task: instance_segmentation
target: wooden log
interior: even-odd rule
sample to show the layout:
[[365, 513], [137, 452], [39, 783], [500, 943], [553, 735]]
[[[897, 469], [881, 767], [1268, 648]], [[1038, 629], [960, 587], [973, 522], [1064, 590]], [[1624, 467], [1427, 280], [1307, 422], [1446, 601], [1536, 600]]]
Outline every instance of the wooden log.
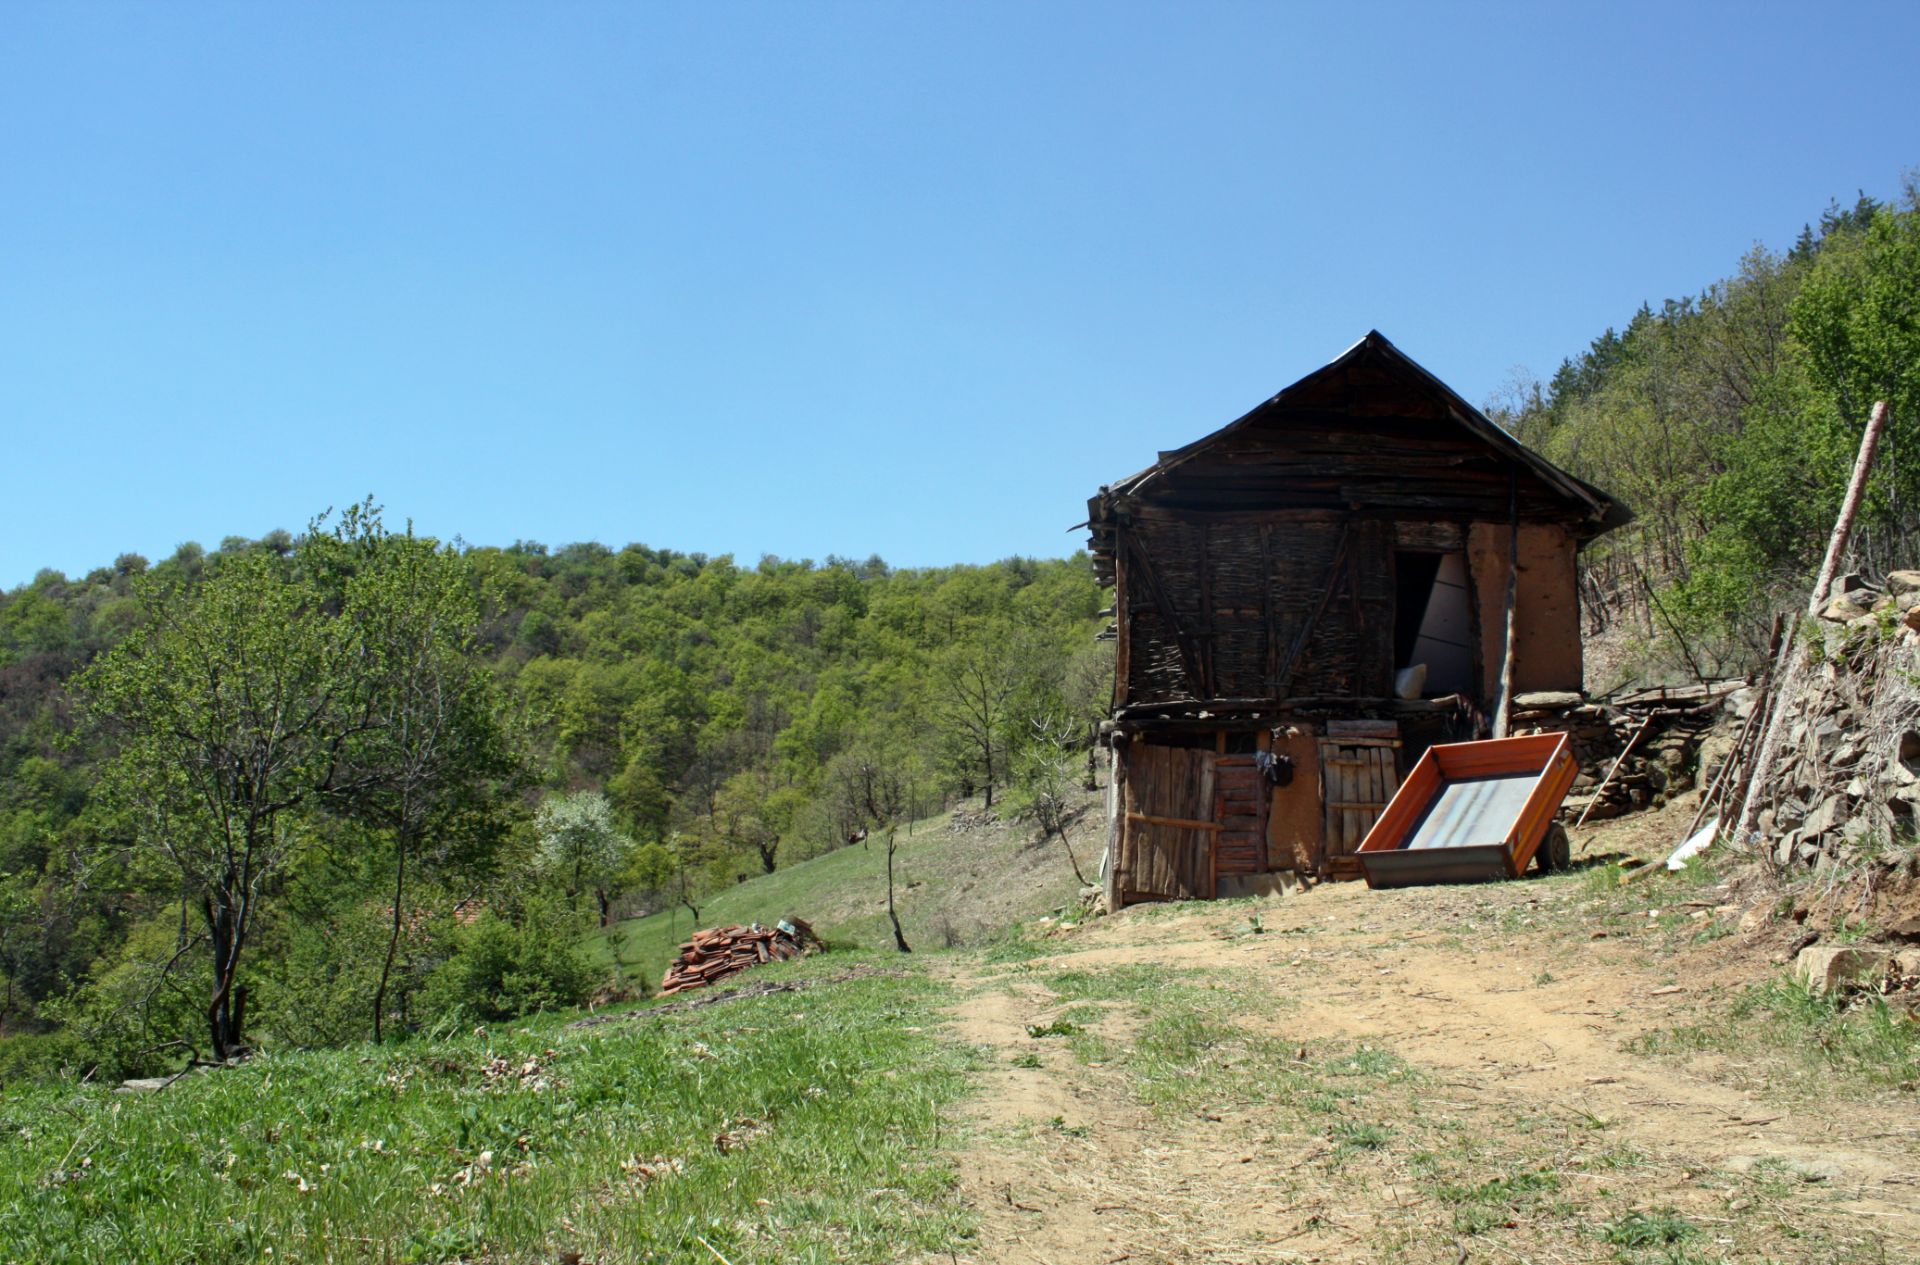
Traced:
[[1844, 501], [1819, 572], [1809, 605], [1808, 616], [1817, 618], [1823, 609], [1841, 557], [1845, 551], [1881, 438], [1888, 422], [1889, 406], [1884, 399], [1873, 405]]
[[1508, 736], [1510, 722], [1508, 713], [1512, 692], [1513, 671], [1516, 652], [1515, 631], [1517, 601], [1518, 541], [1519, 523], [1516, 473], [1512, 486], [1509, 515], [1510, 519], [1509, 562], [1505, 599], [1501, 670], [1492, 718], [1492, 738], [1503, 738]]
[[[1770, 772], [1777, 749], [1787, 704], [1793, 698], [1799, 683], [1798, 658], [1794, 653], [1797, 629], [1790, 629], [1773, 670], [1777, 686], [1773, 694], [1770, 715], [1748, 776], [1733, 839], [1743, 845], [1750, 837], [1758, 816], [1759, 791]], [[1807, 608], [1808, 618], [1819, 618], [1863, 496], [1879, 442], [1888, 420], [1888, 404], [1883, 399], [1873, 406], [1846, 495]]]
[[1642, 720], [1638, 728], [1614, 761], [1594, 793], [1593, 798], [1574, 823], [1576, 827], [1583, 825], [1595, 804], [1599, 803], [1621, 766], [1653, 722], [1654, 718], [1650, 716]]
[[1116, 912], [1123, 907], [1123, 890], [1121, 876], [1124, 853], [1126, 760], [1124, 754], [1129, 744], [1122, 735], [1113, 734], [1109, 743], [1108, 826], [1106, 868], [1104, 879], [1106, 903], [1109, 912]]

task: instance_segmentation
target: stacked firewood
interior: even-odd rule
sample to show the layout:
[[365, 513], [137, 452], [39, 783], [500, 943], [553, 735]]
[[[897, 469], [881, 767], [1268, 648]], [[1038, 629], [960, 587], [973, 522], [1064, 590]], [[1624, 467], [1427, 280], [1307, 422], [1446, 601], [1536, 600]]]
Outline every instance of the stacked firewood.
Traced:
[[660, 992], [666, 994], [698, 988], [763, 963], [795, 958], [821, 943], [805, 921], [788, 917], [770, 928], [758, 924], [726, 926], [701, 930], [680, 946], [680, 955], [663, 976]]
[[1597, 821], [1657, 805], [1694, 785], [1697, 754], [1704, 735], [1714, 724], [1727, 699], [1735, 695], [1744, 682], [1729, 680], [1698, 686], [1645, 691], [1601, 703], [1574, 692], [1527, 692], [1516, 696], [1511, 719], [1514, 734], [1567, 732], [1580, 771], [1560, 812], [1564, 819]]

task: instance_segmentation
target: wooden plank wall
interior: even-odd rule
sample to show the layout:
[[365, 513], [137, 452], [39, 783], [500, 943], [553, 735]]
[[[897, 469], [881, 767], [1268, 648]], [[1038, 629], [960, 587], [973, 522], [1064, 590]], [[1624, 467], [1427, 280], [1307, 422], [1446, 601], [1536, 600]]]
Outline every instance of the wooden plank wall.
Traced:
[[1128, 745], [1125, 783], [1126, 815], [1120, 851], [1117, 884], [1125, 904], [1143, 900], [1209, 898], [1214, 894], [1213, 847], [1216, 756], [1211, 752], [1138, 742]]

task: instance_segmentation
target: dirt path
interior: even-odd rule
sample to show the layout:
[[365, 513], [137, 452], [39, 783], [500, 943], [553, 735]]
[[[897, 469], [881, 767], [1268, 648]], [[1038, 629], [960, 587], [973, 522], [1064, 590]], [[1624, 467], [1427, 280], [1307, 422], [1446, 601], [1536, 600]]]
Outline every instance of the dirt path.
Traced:
[[[1046, 942], [1060, 953], [1010, 965], [958, 962], [951, 969], [969, 997], [955, 1009], [955, 1032], [991, 1055], [961, 1186], [982, 1220], [974, 1262], [1533, 1261], [1920, 1261], [1920, 1125], [1909, 1095], [1869, 1100], [1742, 1050], [1648, 1051], [1664, 1035], [1724, 1015], [1729, 993], [1766, 970], [1764, 949], [1731, 937], [1676, 937], [1673, 910], [1627, 913], [1595, 883], [1575, 877], [1468, 888], [1372, 892], [1348, 883], [1273, 902], [1127, 911]], [[1713, 890], [1652, 887], [1650, 898], [1675, 900], [1687, 927], [1712, 925]], [[1068, 1038], [1029, 1035], [1065, 1015], [1078, 1033]]]

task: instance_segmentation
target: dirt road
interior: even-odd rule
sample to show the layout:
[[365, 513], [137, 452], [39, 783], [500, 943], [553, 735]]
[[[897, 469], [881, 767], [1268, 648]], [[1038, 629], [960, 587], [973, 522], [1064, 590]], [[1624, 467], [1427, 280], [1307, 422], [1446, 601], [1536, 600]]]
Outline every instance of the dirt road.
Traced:
[[[1771, 932], [1740, 933], [1715, 887], [1663, 877], [1622, 891], [1601, 861], [1598, 872], [1478, 887], [1371, 892], [1358, 884], [1329, 885], [1275, 901], [1135, 909], [1042, 940], [1029, 958], [954, 966], [968, 997], [955, 1011], [955, 1032], [991, 1053], [961, 1180], [983, 1223], [971, 1261], [1016, 1262], [1524, 1261], [1920, 1261], [1920, 1125], [1912, 1092], [1870, 1093], [1729, 1027], [1734, 997], [1773, 967]], [[1601, 853], [1624, 837], [1619, 831], [1584, 841]]]

